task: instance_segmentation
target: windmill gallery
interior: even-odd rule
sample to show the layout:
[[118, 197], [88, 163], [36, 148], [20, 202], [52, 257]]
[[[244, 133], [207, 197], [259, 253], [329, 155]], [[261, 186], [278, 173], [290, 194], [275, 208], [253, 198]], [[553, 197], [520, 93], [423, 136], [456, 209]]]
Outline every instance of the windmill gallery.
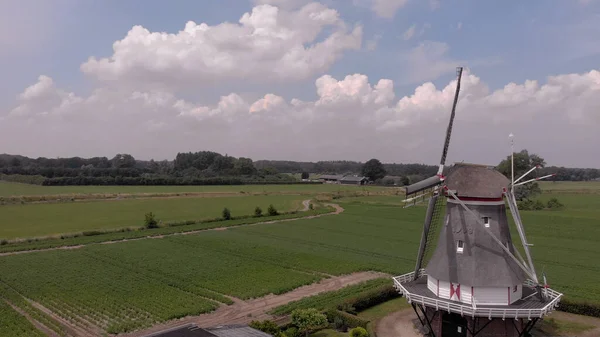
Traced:
[[[562, 294], [550, 289], [545, 282], [539, 282], [515, 198], [515, 187], [546, 177], [522, 181], [535, 167], [516, 180], [507, 178], [491, 166], [468, 164], [456, 164], [444, 170], [460, 86], [462, 68], [457, 69], [458, 80], [452, 111], [437, 175], [406, 187], [406, 208], [428, 198], [428, 204], [414, 272], [394, 277], [395, 287], [410, 303], [429, 336], [436, 337], [519, 337], [528, 336], [535, 323], [557, 307]], [[516, 226], [525, 257], [519, 252], [511, 237], [506, 204]]]

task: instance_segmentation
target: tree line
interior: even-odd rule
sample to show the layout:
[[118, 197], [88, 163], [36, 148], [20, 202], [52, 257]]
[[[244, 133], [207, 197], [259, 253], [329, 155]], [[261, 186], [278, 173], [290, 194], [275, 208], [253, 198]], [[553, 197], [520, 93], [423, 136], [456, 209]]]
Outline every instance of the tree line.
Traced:
[[[211, 151], [177, 153], [173, 160], [139, 160], [128, 154], [118, 154], [111, 158], [103, 157], [33, 158], [17, 155], [0, 154], [0, 178], [6, 180], [47, 185], [225, 185], [283, 183], [301, 182], [288, 173], [301, 175], [303, 179], [307, 179], [308, 173], [346, 175], [351, 174], [361, 174], [368, 177], [375, 183], [385, 185], [405, 185], [414, 183], [437, 173], [437, 166], [413, 163], [382, 163], [375, 158], [364, 163], [357, 161], [329, 161], [307, 162], [260, 160], [255, 162], [251, 159], [242, 157], [237, 158]], [[591, 168], [571, 168], [548, 166], [542, 158], [535, 154], [529, 154], [526, 149], [515, 154], [515, 162], [519, 173], [537, 164], [543, 167], [536, 171], [536, 175], [557, 174], [549, 181], [586, 181], [600, 178], [600, 170]], [[500, 162], [497, 167], [501, 172], [508, 174], [506, 170], [510, 168], [507, 158]]]

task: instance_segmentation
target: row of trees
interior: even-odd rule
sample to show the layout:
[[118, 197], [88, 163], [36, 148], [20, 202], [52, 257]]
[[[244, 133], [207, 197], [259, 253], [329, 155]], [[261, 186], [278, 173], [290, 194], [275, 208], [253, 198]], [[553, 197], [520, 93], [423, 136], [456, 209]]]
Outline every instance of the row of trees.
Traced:
[[[249, 158], [237, 158], [210, 151], [198, 152], [178, 153], [173, 161], [136, 160], [131, 154], [118, 154], [110, 159], [104, 157], [82, 158], [78, 157], [64, 158], [32, 158], [16, 155], [0, 155], [0, 176], [24, 177], [37, 177], [29, 182], [42, 182], [47, 185], [138, 185], [239, 184], [249, 182], [259, 183], [268, 181], [281, 182], [292, 182], [297, 180], [290, 175], [281, 173], [302, 173], [302, 179], [308, 179], [308, 172], [323, 174], [360, 174], [379, 184], [386, 185], [403, 185], [412, 184], [435, 174], [438, 166], [419, 164], [385, 164], [377, 159], [372, 159], [364, 163], [351, 161], [323, 161], [315, 162], [267, 161], [263, 160], [254, 162]], [[515, 175], [518, 176], [537, 164], [544, 168], [536, 171], [537, 175], [556, 174], [550, 181], [582, 181], [600, 178], [600, 169], [587, 169], [556, 167], [547, 167], [544, 159], [535, 154], [529, 154], [527, 149], [515, 154]], [[510, 157], [498, 164], [498, 169], [505, 174], [510, 175]], [[537, 184], [530, 184], [527, 188], [535, 189]], [[23, 183], [29, 180], [19, 178]]]

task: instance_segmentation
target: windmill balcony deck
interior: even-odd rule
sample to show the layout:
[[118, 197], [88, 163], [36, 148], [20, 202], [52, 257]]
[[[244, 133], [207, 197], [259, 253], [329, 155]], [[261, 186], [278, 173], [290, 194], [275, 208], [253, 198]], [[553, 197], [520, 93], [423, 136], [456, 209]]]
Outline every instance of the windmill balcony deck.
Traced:
[[417, 279], [413, 280], [414, 276], [414, 272], [399, 276], [393, 277], [395, 287], [400, 293], [404, 295], [409, 303], [421, 304], [426, 306], [459, 314], [474, 317], [503, 318], [501, 319], [511, 318], [518, 319], [523, 318], [531, 320], [533, 318], [540, 318], [549, 313], [557, 307], [562, 294], [546, 287], [549, 300], [544, 302], [537, 296], [532, 288], [535, 284], [529, 280], [524, 283], [523, 288], [523, 298], [510, 305], [499, 306], [497, 305], [472, 305], [450, 300], [439, 298], [427, 288], [427, 276], [422, 268]]

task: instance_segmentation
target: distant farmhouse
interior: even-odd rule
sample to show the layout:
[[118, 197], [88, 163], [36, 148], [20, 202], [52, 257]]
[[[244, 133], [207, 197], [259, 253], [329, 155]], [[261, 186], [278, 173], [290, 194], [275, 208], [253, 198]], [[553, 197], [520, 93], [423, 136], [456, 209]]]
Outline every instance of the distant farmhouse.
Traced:
[[363, 185], [368, 184], [369, 180], [368, 178], [363, 176], [349, 175], [321, 175], [318, 179], [324, 183], [346, 184], [347, 185]]

